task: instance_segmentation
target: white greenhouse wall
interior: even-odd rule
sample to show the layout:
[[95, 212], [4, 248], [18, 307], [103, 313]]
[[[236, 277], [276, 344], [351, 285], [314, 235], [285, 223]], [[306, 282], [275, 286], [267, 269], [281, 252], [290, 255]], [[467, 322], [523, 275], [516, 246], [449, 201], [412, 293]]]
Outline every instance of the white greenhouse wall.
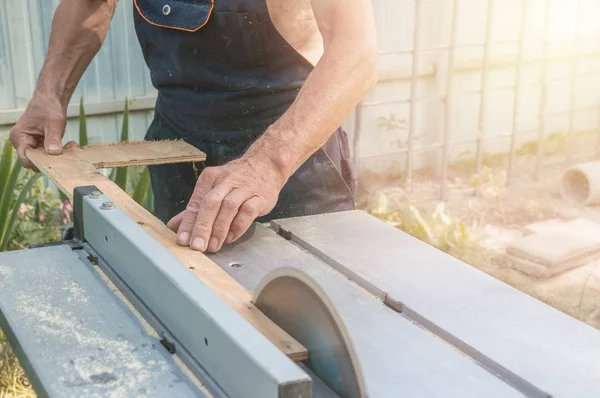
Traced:
[[[414, 167], [439, 166], [445, 134], [450, 145], [447, 160], [451, 162], [462, 156], [475, 156], [482, 104], [485, 118], [483, 152], [495, 153], [508, 150], [513, 127], [515, 87], [523, 3], [526, 9], [521, 82], [519, 87], [516, 131], [518, 144], [537, 139], [543, 118], [544, 135], [599, 129], [600, 96], [600, 0], [373, 0], [380, 49], [379, 83], [364, 99], [358, 152], [361, 168], [383, 171], [406, 167], [406, 155], [409, 126], [413, 126]], [[132, 109], [131, 131], [135, 139], [142, 138], [151, 119], [155, 94], [133, 30], [132, 1], [121, 0], [105, 45], [86, 73], [74, 96], [69, 116], [77, 116], [79, 96], [84, 96], [89, 119], [90, 142], [117, 140], [120, 128], [120, 114], [125, 96], [129, 98]], [[46, 52], [52, 16], [59, 0], [0, 0], [0, 136], [5, 136], [24, 109], [31, 95]], [[493, 5], [488, 38], [487, 87], [483, 102], [481, 94], [489, 4]], [[419, 30], [417, 78], [411, 79], [415, 28]], [[381, 127], [382, 118], [391, 117], [401, 122], [396, 130]], [[77, 120], [71, 118], [67, 131], [68, 140], [77, 137]], [[411, 104], [411, 81], [415, 81], [414, 121], [410, 124]], [[352, 139], [354, 127], [354, 115], [345, 124]], [[447, 67], [451, 43], [454, 50], [453, 68]], [[453, 42], [451, 19], [456, 12], [456, 34]], [[445, 104], [451, 103], [450, 119], [444, 120]], [[546, 33], [548, 34], [546, 61], [542, 63]], [[416, 4], [420, 2], [420, 18], [415, 22]], [[447, 95], [448, 72], [452, 83], [451, 94]], [[436, 146], [433, 150], [418, 151], [420, 146]], [[545, 90], [547, 100], [543, 105], [541, 99]], [[544, 67], [547, 85], [542, 84]]]

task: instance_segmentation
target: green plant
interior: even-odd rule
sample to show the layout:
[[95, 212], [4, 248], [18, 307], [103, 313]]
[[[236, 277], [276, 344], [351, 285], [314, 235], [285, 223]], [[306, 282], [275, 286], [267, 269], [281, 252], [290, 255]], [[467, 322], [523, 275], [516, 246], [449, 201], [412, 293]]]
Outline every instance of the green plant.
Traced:
[[482, 196], [484, 199], [495, 200], [498, 210], [498, 212], [502, 219], [505, 225], [507, 225], [506, 214], [502, 200], [502, 198], [506, 195], [507, 179], [507, 173], [505, 170], [497, 171], [484, 167], [479, 174], [474, 175], [471, 180], [470, 185], [477, 190], [478, 194]]
[[[544, 155], [552, 155], [562, 153], [564, 153], [567, 147], [567, 135], [563, 132], [555, 132], [543, 138], [543, 145]], [[528, 156], [537, 155], [539, 144], [538, 140], [526, 141], [516, 152], [517, 155], [524, 156]]]
[[407, 120], [404, 118], [398, 118], [395, 114], [391, 114], [390, 117], [381, 116], [377, 120], [378, 126], [388, 132], [394, 132], [399, 131], [406, 130], [407, 126]]
[[80, 103], [79, 126], [79, 145], [83, 146], [88, 145], [87, 123], [84, 105], [83, 97], [81, 97], [80, 99]]
[[141, 173], [139, 180], [136, 185], [133, 193], [132, 198], [138, 203], [145, 207], [149, 210], [150, 203], [147, 199], [151, 191], [150, 188], [151, 183], [149, 171], [146, 166]]
[[395, 227], [453, 256], [468, 262], [479, 253], [479, 247], [477, 235], [478, 225], [469, 226], [448, 214], [444, 203], [438, 203], [434, 211], [428, 215], [423, 210], [418, 208], [409, 201], [398, 203], [394, 206], [395, 210], [390, 211], [385, 198], [378, 208], [366, 209], [369, 213]]
[[385, 131], [390, 138], [389, 144], [399, 149], [403, 149], [405, 146], [405, 142], [397, 136], [397, 133], [401, 131], [406, 131], [407, 127], [407, 123], [406, 119], [402, 119], [398, 118], [395, 114], [392, 114], [388, 117], [382, 116], [377, 119], [377, 123], [378, 127]]
[[8, 243], [7, 249], [11, 250], [22, 249], [26, 248], [33, 244], [55, 242], [61, 240], [61, 233], [65, 224], [70, 223], [71, 207], [69, 200], [61, 201], [55, 190], [50, 187], [45, 185], [41, 179], [34, 182], [29, 188], [29, 194], [26, 198], [13, 213], [17, 220], [11, 237]]
[[498, 171], [485, 167], [481, 171], [481, 172], [472, 176], [470, 186], [477, 189], [479, 194], [486, 198], [497, 198], [503, 196], [506, 192], [507, 178], [507, 174], [505, 170]]
[[[9, 140], [6, 139], [0, 161], [0, 251], [5, 251], [12, 236], [18, 212], [18, 210], [29, 194], [33, 185], [41, 175], [28, 172], [22, 173], [22, 168], [19, 162], [13, 162], [13, 147]], [[19, 184], [19, 177], [23, 174], [24, 176], [23, 180]]]
[[[128, 167], [123, 167], [121, 168], [117, 168], [114, 177], [114, 181], [122, 190], [127, 191], [127, 181]], [[120, 139], [121, 142], [125, 142], [129, 140], [129, 116], [128, 103], [126, 99], [125, 104], [125, 108], [124, 110], [122, 127]]]

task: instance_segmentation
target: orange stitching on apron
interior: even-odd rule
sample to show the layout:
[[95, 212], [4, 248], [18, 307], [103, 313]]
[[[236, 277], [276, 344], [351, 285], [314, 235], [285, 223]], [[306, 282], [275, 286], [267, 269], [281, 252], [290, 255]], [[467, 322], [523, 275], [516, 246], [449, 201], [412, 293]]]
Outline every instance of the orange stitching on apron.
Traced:
[[183, 31], [192, 32], [196, 32], [207, 24], [210, 18], [212, 12], [214, 8], [214, 0], [211, 0], [211, 7], [204, 23], [195, 29], [188, 29], [171, 26], [163, 25], [155, 23], [149, 20], [141, 11], [137, 3], [137, 0], [134, 0], [134, 4], [138, 12], [146, 22], [150, 23], [152, 25], [159, 27]]

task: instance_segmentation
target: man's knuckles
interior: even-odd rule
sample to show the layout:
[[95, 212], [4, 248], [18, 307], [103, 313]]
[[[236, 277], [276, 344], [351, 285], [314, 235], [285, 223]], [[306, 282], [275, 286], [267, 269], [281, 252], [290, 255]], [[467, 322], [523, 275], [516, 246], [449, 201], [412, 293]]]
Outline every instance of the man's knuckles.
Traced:
[[203, 220], [196, 220], [195, 225], [194, 223], [192, 237], [197, 236], [208, 237], [210, 234], [212, 229], [212, 225], [209, 223]]
[[238, 215], [232, 222], [230, 229], [230, 230], [234, 235], [235, 237], [239, 236], [244, 232], [244, 228], [252, 222], [247, 220], [251, 220], [251, 218]]
[[236, 200], [228, 196], [223, 200], [221, 208], [227, 212], [230, 213], [237, 211], [240, 206], [240, 203]]
[[207, 207], [213, 208], [218, 206], [219, 208], [225, 197], [224, 196], [224, 195], [219, 192], [215, 190], [214, 190], [210, 192], [203, 198], [203, 204]]
[[217, 167], [206, 167], [202, 172], [199, 177], [196, 184], [197, 186], [201, 185], [207, 181], [211, 181], [215, 179], [218, 176], [219, 172]]
[[260, 210], [256, 204], [254, 203], [249, 202], [245, 202], [240, 208], [239, 212], [247, 216], [256, 216], [259, 214]]
[[191, 199], [186, 206], [185, 211], [189, 214], [197, 214], [199, 211], [201, 204], [201, 200], [194, 197]]
[[61, 113], [53, 113], [49, 115], [48, 114], [47, 122], [47, 126], [50, 127], [65, 125], [67, 121], [66, 115], [65, 115]]

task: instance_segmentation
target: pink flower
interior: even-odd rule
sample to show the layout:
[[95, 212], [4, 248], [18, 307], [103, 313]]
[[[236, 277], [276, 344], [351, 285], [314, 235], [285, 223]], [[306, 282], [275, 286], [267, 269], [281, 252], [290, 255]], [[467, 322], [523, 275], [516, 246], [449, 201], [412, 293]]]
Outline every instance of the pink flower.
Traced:
[[61, 216], [63, 224], [67, 224], [71, 222], [72, 205], [70, 201], [66, 200], [61, 203], [60, 207], [61, 211]]
[[17, 214], [18, 218], [23, 218], [27, 212], [28, 210], [27, 206], [23, 203], [21, 203], [17, 211]]
[[44, 221], [45, 217], [45, 215], [40, 213], [38, 219], [39, 217], [39, 221], [42, 222]]

